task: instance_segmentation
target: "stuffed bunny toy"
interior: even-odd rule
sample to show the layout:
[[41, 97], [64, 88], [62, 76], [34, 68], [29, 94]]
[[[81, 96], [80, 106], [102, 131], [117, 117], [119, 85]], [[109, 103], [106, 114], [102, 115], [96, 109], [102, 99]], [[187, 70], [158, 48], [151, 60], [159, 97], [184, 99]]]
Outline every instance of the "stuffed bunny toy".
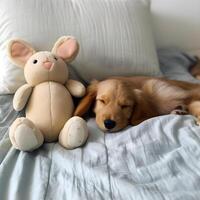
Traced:
[[68, 149], [72, 149], [80, 146], [84, 144], [88, 136], [88, 131], [86, 123], [81, 117], [73, 117], [74, 105], [71, 95], [75, 97], [82, 97], [85, 93], [85, 87], [78, 81], [68, 79], [68, 69], [65, 62], [68, 63], [74, 59], [78, 53], [79, 47], [78, 43], [75, 38], [68, 36], [63, 36], [56, 42], [51, 52], [45, 51], [37, 52], [26, 42], [22, 40], [11, 40], [8, 45], [8, 56], [13, 63], [18, 66], [24, 68], [24, 75], [27, 83], [20, 87], [15, 93], [13, 101], [13, 106], [16, 111], [21, 111], [26, 105], [26, 117], [17, 118], [10, 127], [9, 135], [12, 145], [17, 149], [24, 151], [32, 151], [40, 147], [44, 141], [49, 142], [59, 141], [62, 146]]

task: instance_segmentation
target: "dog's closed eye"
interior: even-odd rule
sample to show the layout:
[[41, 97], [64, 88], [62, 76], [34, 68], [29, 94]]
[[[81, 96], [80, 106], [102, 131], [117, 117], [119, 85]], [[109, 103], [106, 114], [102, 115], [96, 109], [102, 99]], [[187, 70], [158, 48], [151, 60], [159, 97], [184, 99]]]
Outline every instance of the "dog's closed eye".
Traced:
[[122, 110], [129, 108], [131, 108], [131, 105], [120, 105], [121, 109], [124, 109]]
[[96, 101], [98, 101], [102, 103], [102, 104], [106, 104], [106, 101], [103, 99], [96, 99]]
[[120, 106], [122, 110], [131, 109], [133, 104], [132, 98], [131, 101], [127, 101], [127, 99], [125, 100], [122, 99], [118, 101], [118, 105]]

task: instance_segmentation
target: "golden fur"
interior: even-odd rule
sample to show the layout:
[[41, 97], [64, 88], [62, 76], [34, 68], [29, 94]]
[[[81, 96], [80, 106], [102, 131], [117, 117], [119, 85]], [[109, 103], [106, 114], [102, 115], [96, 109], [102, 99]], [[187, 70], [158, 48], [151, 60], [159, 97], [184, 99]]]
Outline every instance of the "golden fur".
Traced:
[[[157, 78], [141, 76], [137, 76], [133, 77], [115, 77], [102, 81], [93, 81], [87, 89], [87, 94], [81, 101], [75, 111], [74, 115], [81, 116], [85, 114], [95, 101], [94, 110], [96, 117], [96, 121], [100, 129], [104, 131], [117, 131], [125, 127], [130, 124], [132, 125], [136, 125], [147, 119], [158, 116], [173, 113], [184, 113], [186, 112], [195, 116], [200, 119], [200, 84], [194, 84], [181, 81], [168, 80], [163, 78]], [[105, 120], [109, 120], [115, 121], [115, 126], [111, 129], [105, 128]], [[180, 111], [184, 108], [184, 112]]]
[[191, 66], [189, 70], [192, 75], [197, 79], [200, 80], [200, 60], [197, 56], [196, 58], [196, 63], [195, 64]]

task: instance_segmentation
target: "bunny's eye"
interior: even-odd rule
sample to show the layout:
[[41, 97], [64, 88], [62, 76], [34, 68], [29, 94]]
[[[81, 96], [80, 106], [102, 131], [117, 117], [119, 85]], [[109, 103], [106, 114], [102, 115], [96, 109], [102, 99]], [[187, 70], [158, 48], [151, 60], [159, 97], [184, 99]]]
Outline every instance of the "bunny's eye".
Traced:
[[38, 61], [37, 60], [33, 60], [33, 64], [36, 64]]
[[58, 60], [57, 57], [54, 56], [54, 59], [57, 60]]

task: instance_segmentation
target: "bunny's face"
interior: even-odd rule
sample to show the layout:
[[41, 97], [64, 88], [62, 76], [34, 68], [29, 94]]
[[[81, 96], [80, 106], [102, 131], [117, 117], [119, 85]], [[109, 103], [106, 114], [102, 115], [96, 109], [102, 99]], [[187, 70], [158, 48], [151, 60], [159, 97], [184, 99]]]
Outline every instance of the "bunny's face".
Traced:
[[10, 40], [8, 47], [8, 54], [12, 62], [17, 65], [24, 68], [24, 73], [27, 83], [33, 86], [46, 81], [54, 81], [63, 84], [68, 81], [68, 70], [67, 66], [65, 62], [69, 62], [73, 60], [76, 56], [78, 52], [79, 48], [78, 42], [72, 37], [66, 36], [62, 36], [64, 37], [59, 38], [55, 44], [51, 52], [46, 51], [36, 52], [31, 46], [31, 45], [24, 41], [20, 40]]
[[32, 55], [25, 64], [24, 71], [25, 78], [28, 84], [33, 85], [33, 86], [46, 81], [54, 81], [63, 84], [68, 80], [68, 69], [63, 59], [52, 53], [50, 52], [44, 51], [42, 52], [38, 52]]

